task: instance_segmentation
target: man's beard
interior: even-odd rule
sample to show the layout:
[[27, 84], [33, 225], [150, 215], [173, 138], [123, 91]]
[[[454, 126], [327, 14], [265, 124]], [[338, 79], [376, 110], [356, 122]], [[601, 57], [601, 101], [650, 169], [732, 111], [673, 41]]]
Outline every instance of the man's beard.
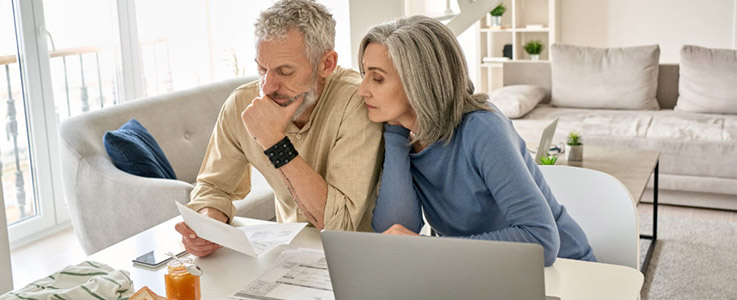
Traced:
[[275, 92], [269, 95], [272, 99], [289, 99], [284, 104], [276, 103], [283, 107], [289, 106], [291, 104], [301, 97], [304, 97], [302, 104], [298, 107], [293, 116], [291, 121], [295, 121], [305, 110], [316, 102], [318, 98], [317, 95], [317, 90], [318, 86], [317, 84], [317, 80], [314, 80], [310, 89], [306, 92], [298, 94], [290, 98], [279, 94]]

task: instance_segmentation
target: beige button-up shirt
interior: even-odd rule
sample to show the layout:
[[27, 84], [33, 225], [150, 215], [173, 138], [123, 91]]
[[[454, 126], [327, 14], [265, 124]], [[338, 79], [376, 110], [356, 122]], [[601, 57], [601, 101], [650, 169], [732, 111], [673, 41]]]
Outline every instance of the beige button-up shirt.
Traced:
[[[328, 188], [324, 219], [325, 229], [335, 230], [370, 231], [372, 211], [377, 193], [381, 165], [383, 158], [382, 125], [369, 121], [364, 101], [356, 95], [361, 79], [357, 72], [338, 67], [328, 78], [309, 120], [301, 129], [290, 122], [286, 129], [286, 134], [302, 157], [327, 183]], [[243, 199], [251, 189], [250, 169], [252, 165], [262, 173], [274, 191], [277, 222], [308, 222], [296, 204], [277, 171], [264, 154], [264, 150], [246, 131], [240, 115], [254, 98], [259, 96], [258, 82], [252, 82], [237, 88], [224, 103], [210, 140], [189, 205], [195, 211], [208, 206], [223, 211], [231, 221], [236, 210], [231, 201]]]

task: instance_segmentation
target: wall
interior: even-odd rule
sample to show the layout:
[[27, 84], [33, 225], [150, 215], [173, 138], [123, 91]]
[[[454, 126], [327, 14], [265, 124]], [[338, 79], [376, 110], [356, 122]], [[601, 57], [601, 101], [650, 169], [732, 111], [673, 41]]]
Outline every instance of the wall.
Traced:
[[350, 37], [351, 43], [352, 68], [358, 71], [358, 50], [360, 42], [371, 27], [375, 25], [390, 21], [403, 16], [404, 5], [402, 1], [390, 0], [374, 0], [370, 1], [358, 0], [351, 0], [349, 6]]
[[677, 63], [681, 46], [687, 44], [718, 48], [734, 48], [737, 37], [737, 25], [735, 20], [737, 12], [737, 0], [713, 0], [703, 1], [669, 0], [562, 0], [558, 1], [559, 22], [559, 31], [558, 42], [580, 45], [602, 47], [628, 46], [650, 44], [659, 44], [661, 49], [661, 62]]

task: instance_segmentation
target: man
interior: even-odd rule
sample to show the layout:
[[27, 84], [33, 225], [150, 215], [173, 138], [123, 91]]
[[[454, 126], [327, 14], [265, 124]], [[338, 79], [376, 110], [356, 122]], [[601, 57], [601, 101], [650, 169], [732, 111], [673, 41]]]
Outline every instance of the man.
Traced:
[[[337, 67], [337, 54], [334, 49], [335, 22], [324, 6], [310, 0], [283, 0], [261, 13], [256, 25], [257, 49], [256, 61], [261, 79], [237, 88], [224, 103], [216, 124], [188, 206], [202, 214], [224, 222], [231, 221], [236, 211], [231, 201], [244, 198], [250, 190], [250, 170], [251, 164], [263, 174], [274, 191], [277, 222], [309, 222], [319, 229], [371, 231], [371, 213], [377, 192], [377, 185], [383, 152], [381, 125], [370, 121], [367, 116], [367, 108], [356, 92], [361, 80], [359, 73]], [[197, 237], [195, 233], [182, 222], [175, 227], [183, 236], [183, 242], [188, 252], [198, 256], [209, 255], [221, 246]]]

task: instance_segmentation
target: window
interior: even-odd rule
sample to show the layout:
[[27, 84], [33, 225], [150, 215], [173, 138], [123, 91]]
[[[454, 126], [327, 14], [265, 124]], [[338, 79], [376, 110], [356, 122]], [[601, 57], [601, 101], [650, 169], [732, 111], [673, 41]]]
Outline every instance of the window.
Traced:
[[244, 74], [254, 74], [256, 69], [254, 61], [255, 53], [253, 30], [253, 25], [260, 11], [272, 5], [272, 1], [252, 1], [232, 0], [208, 1], [154, 0], [154, 1], [136, 1], [136, 10], [139, 38], [144, 76], [145, 95], [152, 95], [199, 85]]
[[[0, 169], [12, 248], [39, 237], [58, 226], [68, 224], [68, 215], [61, 185], [61, 170], [58, 155], [58, 123], [66, 118], [134, 99], [196, 86], [232, 77], [256, 74], [254, 30], [253, 25], [262, 10], [272, 5], [274, 1], [212, 0], [153, 0], [145, 1], [123, 0], [106, 1], [92, 0], [0, 0], [0, 127], [7, 130], [0, 130]], [[339, 63], [349, 68], [351, 59], [348, 27], [339, 25], [336, 29], [336, 49], [339, 53]], [[337, 23], [348, 23], [348, 2], [341, 0], [319, 0], [332, 10]], [[45, 32], [35, 34], [40, 27]]]
[[114, 12], [111, 1], [87, 0], [66, 1], [62, 0], [43, 0], [49, 53], [56, 114], [60, 120], [85, 112], [112, 105], [118, 102], [115, 86], [116, 68], [114, 46], [114, 24], [111, 17]]
[[0, 131], [0, 176], [2, 182], [7, 220], [8, 224], [13, 224], [38, 215], [38, 203], [35, 201], [31, 168], [31, 161], [29, 155], [29, 146], [24, 95], [22, 90], [21, 71], [18, 61], [18, 47], [16, 40], [12, 2], [4, 0], [0, 2], [0, 70], [2, 82], [0, 86], [0, 99], [2, 103], [0, 107], [0, 122], [4, 130]]

